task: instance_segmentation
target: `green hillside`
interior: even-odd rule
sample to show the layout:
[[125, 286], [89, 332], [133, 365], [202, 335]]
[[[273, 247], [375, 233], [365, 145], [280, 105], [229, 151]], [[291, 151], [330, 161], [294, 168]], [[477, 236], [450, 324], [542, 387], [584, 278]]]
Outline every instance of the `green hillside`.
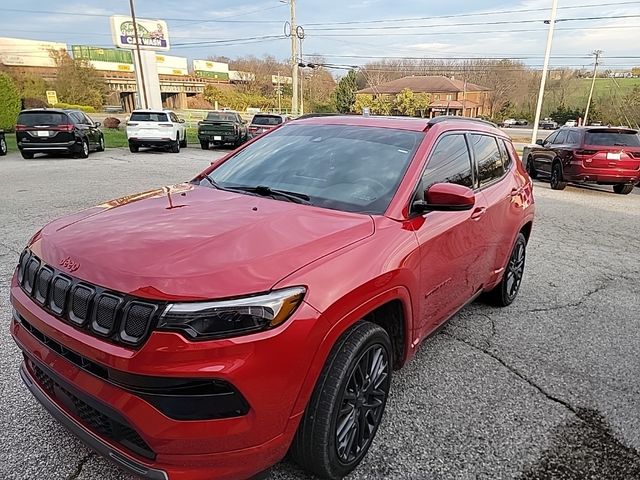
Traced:
[[[594, 98], [597, 99], [620, 98], [630, 93], [636, 87], [640, 88], [640, 78], [597, 78], [594, 89]], [[587, 99], [591, 83], [591, 79], [580, 79], [575, 81], [576, 88], [572, 92], [567, 103], [571, 104], [575, 103], [579, 104]]]

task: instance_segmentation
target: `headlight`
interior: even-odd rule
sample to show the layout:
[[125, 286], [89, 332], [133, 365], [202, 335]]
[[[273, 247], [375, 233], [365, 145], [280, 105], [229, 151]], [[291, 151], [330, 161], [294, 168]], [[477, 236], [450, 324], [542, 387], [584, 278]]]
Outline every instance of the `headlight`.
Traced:
[[158, 329], [181, 331], [193, 339], [208, 339], [243, 335], [275, 327], [286, 321], [295, 311], [303, 299], [306, 289], [302, 287], [294, 287], [275, 291], [267, 294], [230, 300], [171, 304], [166, 307], [160, 318]]

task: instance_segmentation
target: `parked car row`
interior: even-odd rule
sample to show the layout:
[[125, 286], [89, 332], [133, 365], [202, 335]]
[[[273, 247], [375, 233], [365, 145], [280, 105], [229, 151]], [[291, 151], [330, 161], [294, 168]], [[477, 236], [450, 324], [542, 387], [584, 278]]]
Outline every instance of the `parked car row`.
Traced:
[[[407, 119], [348, 116], [298, 119], [260, 136], [195, 176], [191, 181], [129, 197], [53, 221], [31, 238], [20, 257], [9, 289], [13, 313], [9, 330], [22, 352], [20, 374], [30, 392], [59, 421], [93, 449], [131, 473], [151, 479], [187, 480], [252, 478], [287, 455], [314, 476], [336, 480], [347, 475], [365, 458], [383, 418], [394, 371], [409, 362], [421, 344], [469, 302], [482, 295], [499, 308], [515, 302], [524, 277], [526, 254], [534, 217], [533, 186], [508, 136], [488, 122], [464, 118]], [[180, 192], [180, 207], [167, 210], [167, 195]]]

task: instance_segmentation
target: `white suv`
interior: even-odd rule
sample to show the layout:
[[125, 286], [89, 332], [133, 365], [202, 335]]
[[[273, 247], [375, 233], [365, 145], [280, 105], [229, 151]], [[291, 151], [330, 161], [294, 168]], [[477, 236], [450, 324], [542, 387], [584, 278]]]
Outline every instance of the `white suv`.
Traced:
[[134, 110], [130, 117], [126, 129], [129, 146], [131, 153], [137, 153], [140, 147], [162, 147], [169, 148], [171, 152], [178, 153], [181, 147], [187, 147], [186, 129], [184, 120], [178, 118], [174, 112], [169, 110]]

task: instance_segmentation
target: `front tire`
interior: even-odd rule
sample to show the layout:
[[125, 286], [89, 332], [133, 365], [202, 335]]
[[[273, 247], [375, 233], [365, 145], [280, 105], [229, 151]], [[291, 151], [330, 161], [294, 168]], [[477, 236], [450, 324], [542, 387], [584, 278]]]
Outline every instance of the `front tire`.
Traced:
[[615, 184], [613, 187], [614, 193], [619, 194], [626, 195], [632, 192], [634, 185], [632, 184]]
[[188, 146], [186, 131], [184, 137], [179, 145], [183, 148], [187, 148]]
[[292, 459], [310, 473], [323, 478], [340, 479], [356, 468], [366, 454], [374, 438], [381, 421], [390, 388], [392, 361], [392, 346], [387, 332], [378, 325], [365, 321], [359, 321], [343, 334], [334, 346], [326, 362], [292, 443], [290, 454]]
[[7, 145], [6, 140], [3, 136], [1, 139], [0, 137], [0, 156], [4, 156], [7, 155], [8, 148]]
[[527, 159], [526, 169], [531, 179], [536, 179], [538, 175], [534, 165], [533, 158], [534, 157], [530, 156]]
[[560, 162], [555, 162], [552, 167], [552, 169], [550, 181], [550, 185], [553, 190], [563, 190], [567, 187], [567, 182], [563, 181], [563, 177], [562, 168]]
[[522, 233], [519, 233], [503, 275], [502, 279], [496, 287], [486, 294], [488, 302], [496, 306], [505, 307], [511, 304], [515, 299], [519, 291], [524, 271], [526, 256], [526, 239]]
[[99, 141], [98, 146], [96, 150], [97, 152], [101, 152], [105, 151], [105, 144], [104, 137], [105, 136], [101, 135]]
[[181, 143], [179, 134], [177, 134], [176, 139], [172, 144], [170, 148], [170, 151], [173, 153], [179, 153], [180, 151]]

